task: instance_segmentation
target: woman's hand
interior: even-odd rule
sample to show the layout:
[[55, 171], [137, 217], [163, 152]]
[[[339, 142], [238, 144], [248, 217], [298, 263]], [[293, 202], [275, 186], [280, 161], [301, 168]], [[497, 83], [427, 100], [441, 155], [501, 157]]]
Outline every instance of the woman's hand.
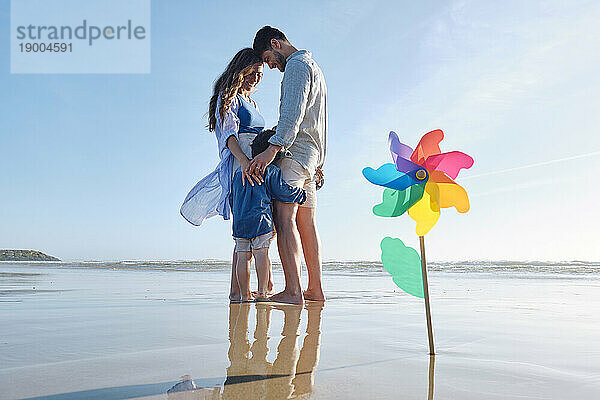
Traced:
[[247, 157], [243, 157], [245, 158], [240, 162], [241, 166], [242, 182], [243, 186], [247, 180], [253, 187], [255, 183], [262, 184], [263, 180], [262, 176], [259, 175], [258, 177], [253, 175], [248, 172], [248, 167], [250, 163], [250, 161]]

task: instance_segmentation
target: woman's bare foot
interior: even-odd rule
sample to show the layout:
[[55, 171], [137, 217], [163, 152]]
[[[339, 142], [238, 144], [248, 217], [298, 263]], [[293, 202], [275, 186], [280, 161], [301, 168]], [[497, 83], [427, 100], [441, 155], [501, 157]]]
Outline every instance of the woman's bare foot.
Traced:
[[285, 290], [272, 296], [268, 299], [272, 302], [299, 305], [303, 305], [303, 298], [301, 294], [294, 294], [287, 292]]
[[325, 301], [325, 297], [322, 291], [323, 290], [314, 290], [308, 289], [303, 292], [303, 296], [304, 300], [311, 301], [316, 301], [323, 302]]

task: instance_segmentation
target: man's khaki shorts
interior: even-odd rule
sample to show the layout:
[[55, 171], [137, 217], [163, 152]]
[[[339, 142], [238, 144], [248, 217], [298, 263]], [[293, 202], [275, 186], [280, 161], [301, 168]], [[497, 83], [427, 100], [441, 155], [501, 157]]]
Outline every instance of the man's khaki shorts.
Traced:
[[316, 183], [305, 168], [298, 162], [291, 158], [285, 157], [277, 161], [276, 165], [282, 170], [282, 177], [290, 186], [302, 188], [306, 190], [306, 201], [298, 207], [316, 208], [317, 201], [316, 194]]
[[240, 238], [234, 237], [235, 245], [234, 252], [248, 252], [262, 248], [269, 248], [274, 235], [273, 231], [268, 233], [261, 235], [257, 237], [248, 239], [249, 238]]

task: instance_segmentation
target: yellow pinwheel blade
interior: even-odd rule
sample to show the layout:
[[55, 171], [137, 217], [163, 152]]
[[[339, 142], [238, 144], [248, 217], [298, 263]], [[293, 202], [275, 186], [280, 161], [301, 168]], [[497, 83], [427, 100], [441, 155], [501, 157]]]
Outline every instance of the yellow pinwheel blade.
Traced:
[[425, 191], [422, 198], [409, 209], [408, 213], [411, 218], [417, 222], [416, 232], [418, 236], [424, 236], [436, 223], [440, 215], [440, 209], [438, 201], [439, 195], [439, 190], [436, 182], [428, 181], [425, 187]]
[[462, 213], [466, 213], [470, 208], [468, 196], [464, 188], [459, 185], [444, 173], [440, 171], [429, 171], [431, 180], [436, 183], [439, 193], [438, 203], [441, 208], [455, 207], [458, 212]]

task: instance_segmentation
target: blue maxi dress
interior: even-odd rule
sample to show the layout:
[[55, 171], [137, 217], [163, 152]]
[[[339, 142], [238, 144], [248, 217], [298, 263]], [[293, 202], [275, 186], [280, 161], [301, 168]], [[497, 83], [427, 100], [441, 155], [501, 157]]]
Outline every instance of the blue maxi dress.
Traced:
[[190, 190], [183, 203], [180, 210], [181, 215], [191, 224], [200, 226], [204, 220], [216, 215], [220, 215], [226, 220], [230, 219], [231, 213], [229, 199], [233, 173], [239, 164], [227, 146], [227, 139], [231, 136], [235, 136], [245, 154], [251, 159], [250, 144], [255, 136], [264, 129], [265, 122], [256, 105], [246, 100], [239, 93], [232, 101], [230, 108], [221, 119], [218, 111], [220, 107], [220, 96], [215, 110], [216, 122], [215, 132], [218, 144], [220, 161], [215, 170], [201, 180]]

